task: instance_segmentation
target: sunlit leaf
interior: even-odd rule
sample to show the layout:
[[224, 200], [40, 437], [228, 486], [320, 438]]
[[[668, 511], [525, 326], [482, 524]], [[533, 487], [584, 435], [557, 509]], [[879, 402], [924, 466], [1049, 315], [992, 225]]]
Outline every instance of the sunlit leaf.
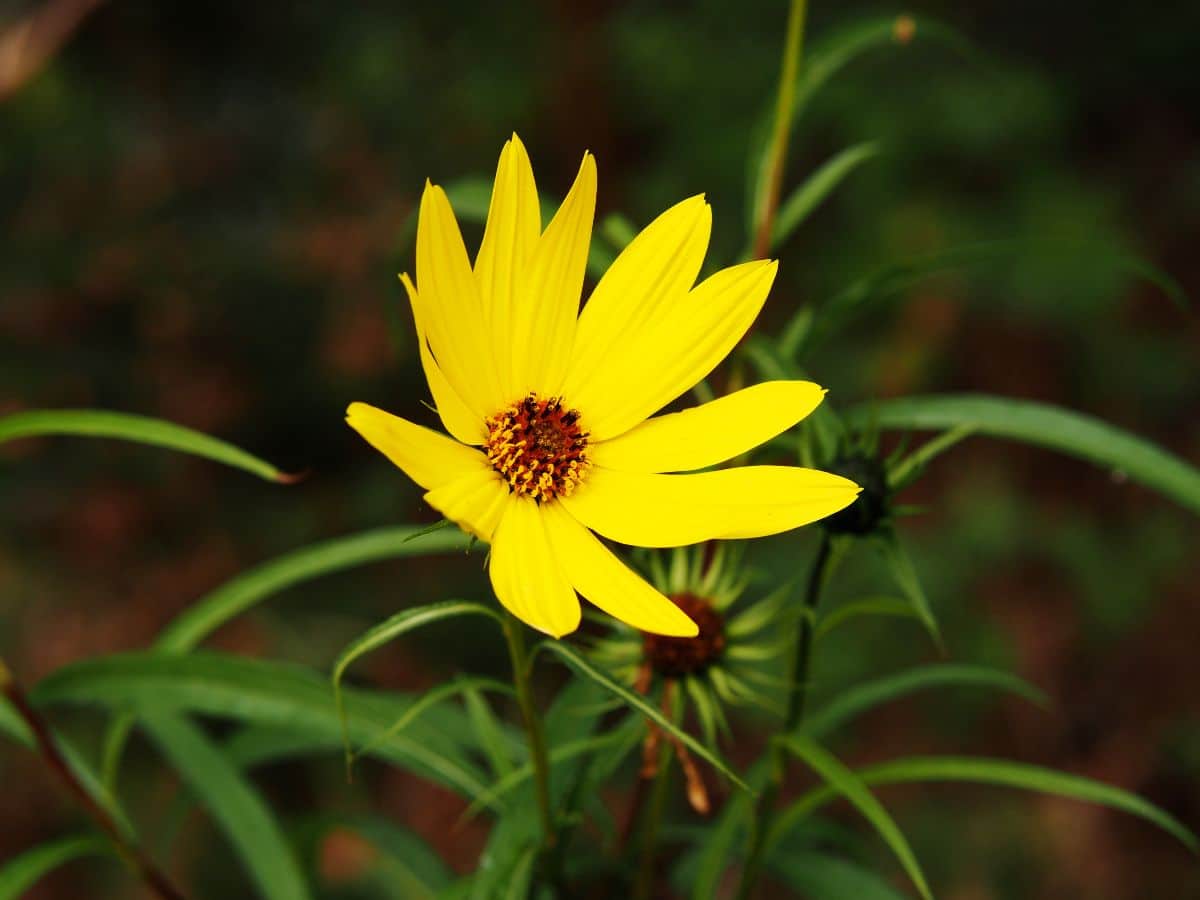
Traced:
[[20, 900], [38, 880], [61, 866], [80, 858], [90, 856], [114, 856], [109, 844], [101, 838], [93, 836], [81, 836], [56, 841], [40, 845], [9, 860], [0, 867], [0, 900]]
[[732, 782], [745, 790], [749, 790], [748, 786], [722, 759], [669, 719], [644, 697], [616, 682], [595, 667], [572, 648], [559, 641], [549, 641], [541, 645], [547, 651], [559, 657], [570, 668], [622, 699], [626, 704], [640, 712], [680, 740], [699, 757], [705, 760], [729, 778]]
[[918, 667], [857, 685], [848, 689], [808, 717], [798, 730], [816, 736], [823, 736], [842, 726], [852, 719], [882, 704], [917, 691], [938, 687], [983, 687], [1011, 693], [1045, 707], [1049, 702], [1044, 693], [1012, 673], [976, 665], [944, 663]]
[[785, 747], [800, 758], [827, 782], [830, 790], [845, 797], [871, 824], [888, 845], [901, 864], [909, 878], [925, 900], [931, 900], [932, 896], [924, 875], [907, 841], [888, 812], [870, 792], [862, 779], [806, 735], [793, 735], [783, 739]]
[[306, 900], [311, 896], [299, 864], [271, 812], [261, 796], [201, 730], [183, 718], [164, 713], [141, 715], [140, 723], [190, 788], [197, 801], [208, 809], [227, 837], [257, 886], [259, 895], [268, 900]]
[[1091, 416], [1031, 401], [973, 394], [950, 394], [902, 398], [856, 407], [847, 415], [851, 423], [860, 427], [872, 422], [885, 429], [936, 430], [969, 426], [981, 434], [1007, 438], [1055, 450], [1093, 462], [1158, 491], [1194, 511], [1200, 512], [1200, 469], [1148, 441]]
[[803, 181], [779, 207], [772, 234], [771, 249], [777, 249], [838, 186], [858, 167], [880, 153], [881, 147], [875, 142], [865, 142], [847, 148], [825, 162]]
[[[1153, 823], [1173, 836], [1195, 853], [1200, 847], [1196, 836], [1175, 818], [1137, 795], [1087, 778], [1028, 764], [990, 758], [929, 756], [899, 759], [858, 770], [857, 777], [868, 786], [916, 782], [967, 782], [1020, 788], [1101, 805], [1134, 815]], [[779, 815], [771, 832], [770, 844], [780, 840], [793, 826], [815, 810], [836, 797], [838, 793], [826, 786], [809, 791]]]
[[294, 481], [295, 477], [282, 472], [274, 466], [229, 443], [191, 429], [162, 420], [133, 414], [87, 409], [62, 409], [22, 411], [0, 418], [0, 443], [25, 437], [57, 435], [66, 435], [116, 439], [170, 449], [202, 457], [249, 472], [266, 480], [283, 483]]

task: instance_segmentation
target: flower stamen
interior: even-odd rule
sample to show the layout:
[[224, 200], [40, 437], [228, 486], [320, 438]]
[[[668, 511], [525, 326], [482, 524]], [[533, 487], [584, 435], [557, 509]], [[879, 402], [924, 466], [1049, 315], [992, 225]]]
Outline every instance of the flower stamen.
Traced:
[[578, 411], [565, 408], [561, 398], [540, 398], [533, 393], [487, 419], [488, 434], [485, 447], [489, 463], [507, 480], [511, 492], [530, 497], [539, 503], [560, 496], [569, 496], [584, 477], [590, 465], [586, 455], [588, 435], [580, 426]]

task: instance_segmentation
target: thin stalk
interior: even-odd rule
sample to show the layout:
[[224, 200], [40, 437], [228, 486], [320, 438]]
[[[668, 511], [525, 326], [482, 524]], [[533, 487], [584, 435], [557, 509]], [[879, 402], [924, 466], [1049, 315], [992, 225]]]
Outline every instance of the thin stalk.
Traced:
[[[828, 576], [834, 556], [831, 535], [823, 529], [820, 546], [810, 571], [805, 594], [804, 613], [800, 620], [790, 672], [786, 712], [782, 735], [791, 734], [802, 723], [809, 690], [813, 640], [816, 623], [816, 613], [822, 588]], [[750, 846], [736, 900], [748, 900], [761, 871], [766, 836], [774, 815], [776, 802], [786, 773], [786, 759], [781, 743], [777, 739], [771, 743], [769, 780], [759, 798], [755, 813]]]
[[534, 773], [534, 780], [543, 833], [543, 850], [548, 858], [552, 858], [556, 848], [557, 836], [550, 792], [550, 769], [544, 729], [533, 698], [530, 680], [530, 663], [524, 640], [522, 623], [507, 612], [502, 623], [511, 661], [513, 681], [525, 725]]
[[[642, 815], [641, 845], [639, 867], [632, 894], [633, 900], [650, 900], [654, 887], [655, 865], [658, 848], [658, 840], [670, 779], [670, 768], [673, 746], [669, 740], [663, 740], [660, 732], [660, 738], [657, 742], [657, 763], [654, 770], [649, 798]], [[664, 686], [662, 702], [664, 712], [672, 722], [677, 721], [677, 710], [673, 701], [672, 680], [667, 680]]]
[[109, 813], [95, 799], [74, 773], [61, 752], [45, 720], [33, 709], [24, 691], [2, 659], [0, 659], [0, 690], [29, 729], [34, 739], [38, 753], [49, 770], [66, 788], [97, 824], [112, 844], [118, 855], [159, 900], [184, 900], [184, 896], [143, 849], [125, 835]]
[[773, 228], [779, 203], [791, 129], [792, 110], [795, 102], [795, 88], [802, 52], [807, 4], [806, 0], [792, 0], [789, 13], [774, 124], [764, 180], [760, 183], [756, 206], [759, 217], [753, 247], [753, 258], [765, 258], [770, 251]]

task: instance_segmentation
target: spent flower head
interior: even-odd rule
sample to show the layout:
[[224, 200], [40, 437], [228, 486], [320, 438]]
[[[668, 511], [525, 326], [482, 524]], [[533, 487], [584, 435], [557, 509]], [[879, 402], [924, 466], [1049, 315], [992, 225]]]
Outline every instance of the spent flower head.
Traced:
[[596, 200], [596, 162], [585, 153], [576, 182], [544, 230], [532, 169], [523, 144], [514, 134], [501, 153], [482, 243], [472, 265], [445, 191], [427, 182], [421, 201], [416, 244], [416, 283], [401, 275], [411, 303], [421, 361], [446, 436], [361, 402], [349, 406], [348, 423], [427, 491], [424, 500], [460, 527], [490, 544], [489, 577], [500, 603], [528, 624], [557, 638], [576, 629], [581, 612], [577, 593], [616, 618], [646, 632], [693, 637], [699, 630], [687, 613], [622, 563], [599, 538], [642, 547], [669, 547], [774, 534], [821, 519], [851, 503], [859, 489], [851, 480], [811, 468], [760, 465], [699, 472], [740, 455], [792, 427], [819, 404], [825, 391], [808, 381], [776, 381], [759, 384], [682, 412], [650, 417], [708, 375], [740, 341], [765, 302], [778, 266], [772, 261], [755, 261], [723, 269], [695, 285], [708, 246], [712, 214], [702, 195], [687, 199], [664, 212], [625, 247], [579, 310]]

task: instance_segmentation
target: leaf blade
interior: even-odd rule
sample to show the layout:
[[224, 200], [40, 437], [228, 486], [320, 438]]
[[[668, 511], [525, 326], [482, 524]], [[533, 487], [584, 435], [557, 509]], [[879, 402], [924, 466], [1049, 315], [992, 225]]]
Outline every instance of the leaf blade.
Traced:
[[0, 900], [18, 900], [40, 879], [54, 870], [67, 863], [86, 856], [111, 856], [112, 852], [107, 843], [96, 836], [85, 835], [42, 844], [9, 860], [0, 867]]

